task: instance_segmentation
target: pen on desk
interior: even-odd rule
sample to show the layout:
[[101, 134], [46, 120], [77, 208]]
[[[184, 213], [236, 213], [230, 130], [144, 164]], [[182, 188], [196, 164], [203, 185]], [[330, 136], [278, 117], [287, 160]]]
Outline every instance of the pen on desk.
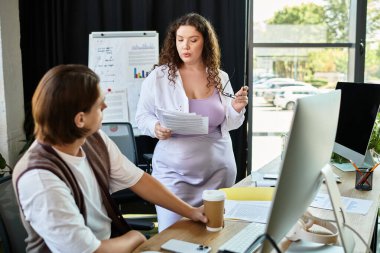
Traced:
[[361, 175], [362, 175], [362, 173], [356, 165], [351, 159], [350, 162], [358, 173]]
[[378, 164], [374, 165], [370, 171], [372, 173], [377, 167], [380, 163], [376, 163]]

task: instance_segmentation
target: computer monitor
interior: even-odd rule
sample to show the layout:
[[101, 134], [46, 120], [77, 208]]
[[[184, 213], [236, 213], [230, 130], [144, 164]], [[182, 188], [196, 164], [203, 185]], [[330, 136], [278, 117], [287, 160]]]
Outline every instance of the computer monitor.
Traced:
[[[284, 157], [281, 164], [280, 173], [275, 195], [272, 203], [270, 215], [265, 232], [278, 244], [296, 223], [298, 219], [302, 216], [315, 197], [319, 189], [322, 182], [322, 176], [321, 171], [324, 166], [329, 163], [334, 144], [339, 114], [340, 98], [340, 89], [330, 92], [298, 99], [286, 148]], [[261, 252], [269, 252], [270, 247], [267, 241]]]
[[[367, 167], [363, 165], [371, 135], [380, 105], [380, 85], [376, 84], [338, 82], [336, 88], [337, 90], [341, 90], [341, 99], [340, 112], [336, 137], [333, 152], [340, 155], [345, 158], [351, 160], [359, 167]], [[370, 163], [369, 166], [373, 166]]]

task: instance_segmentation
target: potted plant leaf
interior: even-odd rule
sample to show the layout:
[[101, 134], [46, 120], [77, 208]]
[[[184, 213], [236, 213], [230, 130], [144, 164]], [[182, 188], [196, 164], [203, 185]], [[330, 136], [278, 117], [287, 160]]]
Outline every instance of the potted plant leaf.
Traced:
[[378, 157], [378, 154], [380, 154], [380, 113], [378, 113], [374, 126], [371, 137], [368, 147], [368, 149], [373, 151], [372, 154]]
[[8, 173], [9, 174], [13, 173], [12, 172], [12, 169], [7, 163], [5, 159], [0, 152], [0, 177], [1, 177]]

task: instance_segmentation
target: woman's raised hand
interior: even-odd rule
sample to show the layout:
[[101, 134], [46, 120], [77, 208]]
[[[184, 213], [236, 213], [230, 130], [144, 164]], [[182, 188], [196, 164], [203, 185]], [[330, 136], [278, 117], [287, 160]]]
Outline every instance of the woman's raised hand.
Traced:
[[247, 106], [248, 102], [248, 86], [244, 86], [235, 94], [237, 98], [233, 99], [232, 104], [233, 107], [239, 114], [243, 108]]

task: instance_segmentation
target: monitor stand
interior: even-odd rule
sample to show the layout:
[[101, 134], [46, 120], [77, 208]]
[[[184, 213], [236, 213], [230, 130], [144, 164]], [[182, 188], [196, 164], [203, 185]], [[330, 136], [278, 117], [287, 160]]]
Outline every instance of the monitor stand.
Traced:
[[325, 180], [325, 183], [327, 187], [335, 218], [338, 229], [340, 236], [341, 242], [345, 252], [353, 252], [355, 244], [353, 236], [353, 232], [351, 231], [344, 225], [346, 221], [345, 209], [341, 201], [341, 196], [332, 170], [331, 165], [327, 164], [322, 169], [321, 173]]
[[367, 150], [365, 156], [364, 161], [361, 167], [362, 168], [370, 168], [368, 169], [374, 168], [372, 167], [376, 165], [376, 163], [370, 150]]

